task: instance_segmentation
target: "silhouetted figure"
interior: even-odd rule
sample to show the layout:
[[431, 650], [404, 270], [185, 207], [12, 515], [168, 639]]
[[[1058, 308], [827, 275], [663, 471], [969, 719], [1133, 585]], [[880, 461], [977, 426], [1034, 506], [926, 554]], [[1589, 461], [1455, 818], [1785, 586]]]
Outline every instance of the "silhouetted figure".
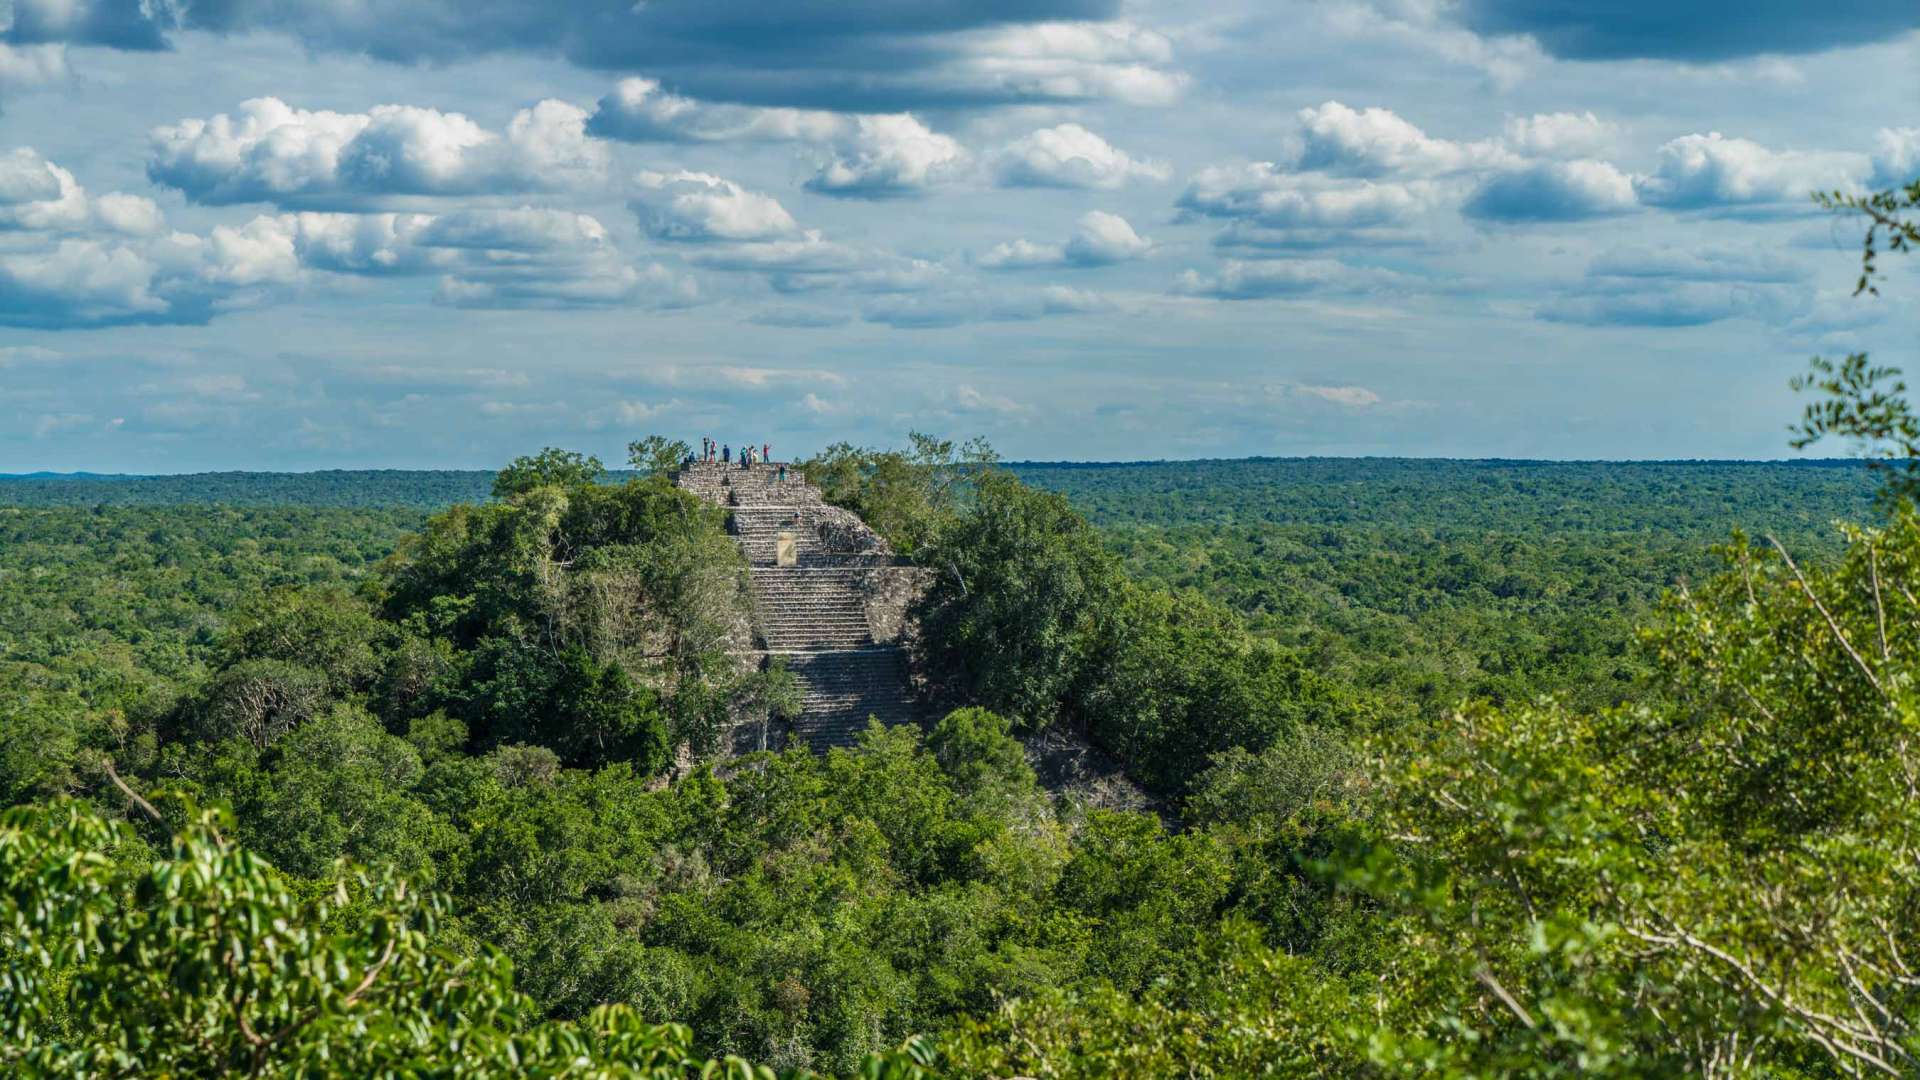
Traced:
[[729, 444], [723, 444], [722, 451], [722, 463], [731, 463], [731, 449]]

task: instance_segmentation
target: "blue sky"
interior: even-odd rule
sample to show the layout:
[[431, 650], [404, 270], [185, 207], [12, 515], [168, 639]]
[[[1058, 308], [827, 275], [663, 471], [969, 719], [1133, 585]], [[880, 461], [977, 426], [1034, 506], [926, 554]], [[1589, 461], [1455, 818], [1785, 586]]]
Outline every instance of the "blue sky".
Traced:
[[487, 466], [550, 443], [615, 457], [641, 433], [773, 442], [781, 457], [840, 440], [894, 444], [910, 429], [989, 437], [1008, 457], [1094, 459], [1307, 454], [1588, 457], [1778, 457], [1798, 406], [1785, 384], [1811, 354], [1858, 350], [1912, 366], [1920, 275], [1899, 267], [1878, 300], [1850, 298], [1859, 229], [1812, 210], [1808, 189], [1867, 190], [1920, 176], [1920, 6], [1906, 0], [1677, 4], [1669, 0], [1334, 0], [1176, 3], [1105, 0], [709, 1], [0, 0], [0, 471]]

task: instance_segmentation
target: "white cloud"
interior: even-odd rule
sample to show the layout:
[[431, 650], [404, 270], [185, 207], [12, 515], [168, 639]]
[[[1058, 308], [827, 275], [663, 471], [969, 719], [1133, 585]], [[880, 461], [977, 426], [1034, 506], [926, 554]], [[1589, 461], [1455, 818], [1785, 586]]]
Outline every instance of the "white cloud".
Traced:
[[1100, 211], [1091, 211], [1080, 219], [1075, 234], [1065, 244], [1047, 245], [1020, 239], [998, 245], [977, 259], [976, 264], [988, 270], [1012, 270], [1046, 268], [1105, 266], [1142, 257], [1152, 250], [1152, 242], [1138, 235], [1124, 217]]
[[1039, 244], [1023, 239], [1017, 239], [999, 244], [977, 259], [976, 263], [983, 268], [991, 270], [1013, 270], [1060, 267], [1065, 263], [1064, 244]]
[[215, 226], [207, 243], [209, 255], [204, 276], [221, 284], [239, 286], [270, 284], [290, 284], [298, 279], [302, 268], [295, 242], [295, 232], [284, 219], [263, 217], [257, 217], [240, 227]]
[[594, 184], [606, 174], [609, 158], [605, 146], [587, 136], [588, 111], [575, 104], [548, 98], [516, 113], [506, 128], [507, 159], [502, 168], [509, 178], [537, 190], [570, 189]]
[[1651, 175], [1635, 179], [1640, 198], [1648, 204], [1677, 209], [1690, 209], [1775, 203], [1808, 203], [1810, 193], [1816, 190], [1850, 189], [1858, 185], [1872, 169], [1866, 156], [1855, 153], [1775, 151], [1750, 140], [1712, 133], [1687, 135], [1670, 141], [1660, 148], [1658, 164]]
[[1879, 188], [1904, 186], [1920, 179], [1920, 127], [1882, 129], [1877, 133], [1871, 184]]
[[1360, 180], [1337, 180], [1283, 171], [1272, 163], [1258, 162], [1240, 166], [1210, 167], [1195, 174], [1178, 200], [1179, 208], [1209, 217], [1243, 218], [1270, 228], [1357, 228], [1406, 223], [1433, 202], [1433, 188], [1424, 185]]
[[958, 57], [923, 71], [924, 82], [958, 96], [991, 95], [1018, 99], [1061, 100], [1109, 99], [1135, 105], [1165, 106], [1179, 99], [1188, 81], [1184, 74], [1166, 69], [1172, 60], [1172, 45], [1165, 36], [1124, 20], [1104, 22], [1049, 22], [977, 32], [963, 38]]
[[954, 138], [932, 131], [910, 114], [856, 116], [852, 131], [837, 142], [831, 155], [804, 186], [818, 193], [848, 197], [879, 198], [918, 193], [957, 176], [968, 162], [968, 153]]
[[587, 127], [590, 133], [627, 141], [716, 142], [791, 142], [811, 148], [813, 173], [804, 186], [817, 193], [858, 198], [880, 198], [916, 194], [959, 176], [970, 159], [964, 147], [952, 137], [933, 131], [911, 113], [843, 114], [818, 110], [712, 103], [666, 92], [655, 79], [631, 78], [620, 81], [614, 92], [601, 99]]
[[591, 134], [630, 141], [705, 142], [744, 141], [790, 141], [826, 143], [843, 136], [851, 125], [845, 115], [821, 110], [717, 104], [667, 92], [657, 80], [635, 77], [620, 80], [613, 93], [601, 98], [587, 126]]
[[88, 240], [68, 239], [47, 250], [0, 255], [0, 324], [52, 327], [161, 319], [170, 312], [170, 302], [154, 293], [156, 266], [137, 252]]
[[1512, 154], [1493, 142], [1462, 143], [1428, 136], [1423, 130], [1388, 109], [1373, 106], [1358, 111], [1335, 100], [1304, 109], [1297, 114], [1301, 125], [1299, 148], [1294, 164], [1297, 168], [1370, 178], [1387, 175], [1434, 176], [1504, 163], [1512, 159]]
[[89, 222], [89, 203], [84, 190], [70, 172], [47, 160], [30, 148], [21, 147], [0, 158], [0, 229], [43, 231], [80, 228]]
[[849, 272], [867, 264], [867, 255], [858, 249], [827, 240], [819, 230], [806, 230], [793, 237], [738, 244], [722, 245], [691, 252], [688, 257], [697, 265], [719, 270], [801, 274]]
[[1000, 185], [1014, 187], [1048, 187], [1116, 189], [1135, 179], [1162, 181], [1168, 177], [1170, 170], [1164, 163], [1134, 159], [1085, 127], [1074, 123], [1064, 123], [1054, 127], [1039, 129], [1008, 144], [995, 157], [994, 168]]
[[1509, 118], [1505, 126], [1505, 141], [1513, 149], [1526, 155], [1544, 157], [1592, 157], [1612, 149], [1620, 134], [1618, 125], [1605, 121], [1589, 111], [1582, 113], [1562, 112]]
[[1449, 19], [1455, 5], [1424, 0], [1385, 0], [1379, 3], [1332, 1], [1316, 7], [1331, 29], [1346, 37], [1368, 40], [1387, 40], [1432, 54], [1448, 62], [1478, 69], [1497, 87], [1510, 89], [1545, 64], [1548, 58], [1533, 39], [1522, 34], [1482, 35], [1455, 25]]
[[800, 230], [792, 217], [774, 197], [752, 191], [717, 175], [682, 170], [670, 173], [644, 172], [635, 179], [639, 190], [631, 204], [649, 234], [658, 239], [681, 242], [738, 241], [763, 241], [797, 236]]
[[131, 235], [152, 235], [161, 231], [165, 224], [158, 206], [144, 197], [114, 191], [92, 198], [69, 171], [44, 158], [31, 148], [22, 147], [0, 157], [0, 231], [77, 232], [98, 228]]
[[680, 307], [699, 297], [694, 280], [659, 266], [633, 266], [614, 247], [604, 227], [590, 215], [545, 208], [475, 208], [447, 214], [303, 212], [255, 216], [243, 223], [215, 225], [205, 236], [157, 229], [157, 212], [143, 199], [128, 197], [94, 199], [96, 216], [122, 236], [81, 239], [46, 233], [40, 247], [0, 253], [0, 324], [54, 328], [140, 323], [203, 322], [219, 311], [268, 298], [339, 275], [362, 277], [441, 274], [440, 300], [464, 306], [569, 306], [635, 303]]
[[0, 91], [10, 91], [48, 85], [63, 80], [69, 76], [65, 47], [61, 44], [16, 45], [0, 43]]
[[94, 199], [92, 208], [94, 218], [103, 226], [113, 231], [136, 236], [149, 236], [159, 234], [165, 227], [164, 215], [153, 201], [144, 197], [118, 192], [111, 192]]
[[490, 132], [463, 114], [405, 105], [381, 105], [361, 114], [302, 110], [273, 97], [245, 100], [232, 115], [185, 119], [152, 131], [148, 173], [155, 182], [178, 188], [192, 201], [215, 205], [255, 201], [317, 205], [354, 203], [401, 195], [446, 195], [558, 190], [597, 183], [606, 171], [606, 149], [585, 136], [586, 112], [575, 105], [549, 99], [516, 114], [504, 134]]
[[1518, 168], [1500, 171], [1483, 180], [1461, 207], [1466, 216], [1490, 221], [1511, 222], [1575, 221], [1620, 214], [1638, 207], [1633, 179], [1605, 161], [1588, 160], [1534, 162]]
[[1138, 235], [1127, 221], [1120, 216], [1100, 211], [1092, 211], [1082, 217], [1075, 235], [1064, 248], [1068, 263], [1083, 266], [1106, 265], [1143, 257], [1152, 249], [1152, 241]]

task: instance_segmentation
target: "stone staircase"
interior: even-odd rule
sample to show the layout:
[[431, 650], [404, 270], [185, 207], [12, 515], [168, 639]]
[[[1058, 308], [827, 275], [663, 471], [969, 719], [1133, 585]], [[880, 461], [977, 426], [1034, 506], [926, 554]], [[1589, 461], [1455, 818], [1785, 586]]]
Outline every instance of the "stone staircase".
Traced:
[[799, 506], [766, 504], [734, 503], [730, 528], [753, 566], [773, 565], [776, 560], [778, 534], [783, 531], [792, 532], [800, 565], [821, 565], [825, 551], [814, 530], [808, 526]]
[[792, 738], [801, 739], [816, 750], [853, 745], [871, 717], [889, 726], [918, 721], [908, 687], [904, 650], [897, 647], [875, 647], [785, 654], [782, 658], [804, 688], [805, 700], [801, 715], [793, 722]]
[[856, 571], [827, 567], [796, 567], [754, 566], [752, 577], [762, 635], [770, 651], [794, 651], [868, 648], [874, 644]]
[[[819, 751], [853, 744], [872, 717], [888, 725], [918, 721], [904, 648], [877, 643], [868, 612], [865, 576], [884, 544], [855, 521], [873, 545], [863, 553], [835, 553], [822, 542], [820, 521], [845, 513], [826, 506], [819, 492], [790, 469], [783, 483], [776, 467], [697, 463], [676, 473], [676, 485], [708, 501], [729, 508], [729, 528], [748, 560], [756, 605], [761, 663], [779, 660], [796, 676], [803, 694], [803, 707], [786, 736]], [[790, 532], [795, 544], [795, 566], [778, 566], [778, 536]]]

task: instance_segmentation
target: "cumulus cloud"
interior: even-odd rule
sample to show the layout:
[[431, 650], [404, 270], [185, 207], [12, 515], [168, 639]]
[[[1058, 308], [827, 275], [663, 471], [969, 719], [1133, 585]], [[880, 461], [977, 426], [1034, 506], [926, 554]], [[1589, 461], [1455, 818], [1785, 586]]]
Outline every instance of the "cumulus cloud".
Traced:
[[1508, 146], [1523, 154], [1539, 157], [1591, 157], [1609, 150], [1619, 137], [1618, 125], [1603, 120], [1590, 111], [1582, 113], [1562, 112], [1509, 118], [1504, 129], [1504, 139]]
[[1217, 245], [1263, 251], [1297, 251], [1365, 243], [1369, 246], [1406, 245], [1419, 240], [1409, 226], [1441, 200], [1442, 190], [1431, 181], [1380, 181], [1334, 178], [1319, 174], [1290, 172], [1269, 161], [1240, 165], [1209, 167], [1194, 174], [1175, 204], [1185, 216], [1227, 220], [1230, 225], [1214, 238]]
[[998, 244], [976, 260], [977, 265], [990, 270], [1015, 270], [1059, 267], [1065, 264], [1064, 244], [1039, 244], [1022, 238]]
[[153, 201], [144, 197], [120, 192], [109, 192], [94, 199], [92, 205], [93, 217], [109, 230], [129, 235], [156, 235], [165, 229], [164, 215]]
[[1855, 187], [1871, 170], [1865, 154], [1827, 152], [1775, 151], [1750, 140], [1711, 133], [1682, 136], [1661, 146], [1654, 172], [1635, 181], [1639, 196], [1646, 203], [1678, 210], [1783, 203], [1807, 204], [1810, 191]]
[[43, 158], [31, 148], [21, 147], [0, 158], [0, 227], [16, 229], [43, 229], [80, 226], [86, 221], [86, 200], [82, 189], [70, 172]]
[[658, 80], [634, 77], [621, 80], [613, 92], [601, 98], [588, 122], [587, 132], [600, 137], [637, 142], [791, 141], [827, 143], [843, 136], [850, 125], [846, 116], [828, 111], [707, 102], [666, 91]]
[[774, 197], [749, 190], [717, 175], [682, 170], [670, 173], [644, 172], [636, 178], [638, 193], [630, 203], [648, 234], [657, 239], [677, 242], [760, 241], [796, 236], [800, 231], [794, 219]]
[[1607, 162], [1591, 160], [1537, 162], [1491, 175], [1478, 186], [1461, 207], [1467, 217], [1496, 222], [1571, 222], [1630, 212], [1638, 206], [1632, 179]]
[[858, 198], [884, 198], [915, 194], [957, 176], [969, 161], [966, 150], [952, 137], [932, 131], [911, 114], [857, 116], [852, 131], [839, 141], [831, 155], [805, 184], [806, 189], [822, 194]]
[[158, 127], [151, 134], [148, 174], [155, 182], [181, 190], [191, 201], [212, 205], [253, 202], [319, 206], [356, 204], [401, 195], [450, 195], [558, 190], [595, 183], [606, 174], [606, 148], [585, 136], [586, 110], [552, 99], [518, 112], [503, 133], [491, 132], [463, 114], [405, 105], [380, 105], [363, 114], [302, 110], [271, 96], [244, 101], [235, 112]]
[[1357, 110], [1335, 100], [1301, 110], [1297, 115], [1300, 123], [1299, 148], [1293, 163], [1296, 168], [1357, 177], [1376, 177], [1390, 175], [1434, 176], [1505, 163], [1513, 156], [1494, 141], [1464, 143], [1433, 137], [1389, 109], [1374, 107]]
[[699, 4], [634, 4], [627, 0], [586, 0], [557, 6], [520, 0], [478, 6], [446, 0], [418, 0], [405, 4], [289, 4], [266, 0], [231, 0], [219, 4], [133, 3], [122, 0], [14, 0], [15, 18], [0, 39], [10, 46], [67, 41], [131, 49], [160, 49], [179, 30], [285, 33], [312, 50], [367, 54], [391, 62], [448, 61], [503, 51], [564, 58], [595, 69], [656, 72], [692, 95], [748, 102], [879, 112], [938, 105], [1114, 99], [1135, 103], [1163, 103], [1178, 94], [1185, 78], [1171, 69], [1168, 39], [1118, 18], [1118, 0], [1026, 0], [1014, 6], [954, 0], [848, 7], [825, 0], [798, 0], [772, 8], [745, 0], [720, 0]]
[[1064, 250], [1066, 262], [1070, 265], [1084, 267], [1104, 266], [1143, 257], [1152, 249], [1152, 241], [1138, 235], [1126, 220], [1116, 215], [1100, 211], [1092, 211], [1082, 217], [1075, 234], [1067, 243]]
[[[67, 239], [48, 250], [0, 255], [0, 324], [36, 328], [172, 321], [168, 316], [176, 314], [170, 302], [155, 292], [156, 266], [134, 251], [89, 240]], [[182, 321], [199, 321], [203, 314], [186, 316]]]
[[1117, 189], [1134, 179], [1164, 181], [1171, 171], [1164, 163], [1135, 159], [1080, 124], [1064, 123], [1054, 127], [1040, 129], [1009, 143], [995, 157], [994, 168], [999, 184], [1010, 187], [1045, 187]]
[[22, 147], [0, 156], [0, 231], [71, 232], [103, 230], [131, 235], [153, 235], [164, 228], [164, 219], [157, 205], [143, 197], [115, 191], [92, 197], [71, 173], [29, 148]]
[[1086, 268], [1110, 265], [1143, 257], [1153, 249], [1151, 241], [1138, 235], [1130, 224], [1120, 216], [1100, 211], [1092, 211], [1082, 217], [1073, 237], [1061, 245], [1038, 244], [1022, 239], [1000, 244], [976, 260], [978, 266], [992, 270], [1011, 270], [1072, 267]]
[[1629, 0], [1606, 4], [1543, 4], [1529, 0], [1466, 0], [1454, 9], [1466, 27], [1484, 35], [1525, 34], [1559, 58], [1586, 60], [1649, 58], [1694, 62], [1717, 61], [1767, 54], [1801, 54], [1882, 40], [1920, 27], [1920, 7], [1897, 0], [1815, 5], [1796, 0], [1749, 0], [1735, 17], [1716, 5], [1652, 0]]
[[1410, 184], [1361, 181], [1335, 181], [1288, 172], [1268, 161], [1243, 165], [1204, 168], [1193, 177], [1176, 202], [1179, 209], [1204, 217], [1247, 220], [1271, 228], [1330, 228], [1349, 229], [1406, 223], [1431, 203], [1431, 188]]
[[646, 231], [655, 238], [684, 245], [684, 260], [702, 269], [764, 275], [774, 290], [791, 293], [837, 290], [876, 293], [910, 292], [930, 288], [945, 277], [945, 268], [924, 260], [903, 258], [888, 252], [851, 246], [828, 239], [819, 229], [801, 229], [777, 200], [715, 175], [683, 171], [674, 173], [644, 173], [636, 180], [637, 194], [631, 204]]
[[1353, 244], [1403, 245], [1421, 242], [1410, 227], [1434, 207], [1453, 206], [1467, 219], [1516, 225], [1573, 222], [1625, 214], [1644, 206], [1681, 210], [1805, 206], [1810, 190], [1857, 189], [1870, 179], [1920, 165], [1920, 129], [1883, 129], [1874, 155], [1838, 152], [1775, 151], [1754, 142], [1713, 133], [1675, 138], [1661, 147], [1652, 173], [1637, 176], [1591, 154], [1613, 143], [1618, 128], [1592, 113], [1562, 112], [1511, 118], [1498, 138], [1469, 141], [1436, 138], [1389, 110], [1328, 103], [1299, 112], [1300, 129], [1288, 156], [1278, 161], [1207, 167], [1194, 174], [1176, 202], [1183, 215], [1228, 221], [1214, 243], [1252, 253], [1282, 253]]
[[817, 193], [854, 198], [885, 198], [919, 193], [959, 175], [968, 163], [968, 154], [957, 140], [932, 130], [913, 114], [840, 114], [818, 110], [760, 107], [702, 101], [665, 91], [656, 79], [628, 78], [600, 100], [586, 127], [591, 134], [628, 141], [702, 143], [742, 141], [795, 143], [809, 148], [812, 174], [804, 186]]
[[602, 225], [589, 215], [538, 207], [467, 209], [447, 214], [306, 212], [257, 215], [244, 223], [215, 225], [204, 235], [168, 230], [151, 201], [117, 192], [90, 198], [66, 171], [28, 152], [0, 158], [0, 221], [24, 235], [0, 251], [0, 324], [54, 329], [132, 324], [200, 323], [225, 310], [256, 303], [329, 276], [440, 275], [439, 299], [464, 306], [572, 306], [619, 303], [684, 304], [698, 296], [692, 279], [657, 267], [633, 267], [615, 248]]

